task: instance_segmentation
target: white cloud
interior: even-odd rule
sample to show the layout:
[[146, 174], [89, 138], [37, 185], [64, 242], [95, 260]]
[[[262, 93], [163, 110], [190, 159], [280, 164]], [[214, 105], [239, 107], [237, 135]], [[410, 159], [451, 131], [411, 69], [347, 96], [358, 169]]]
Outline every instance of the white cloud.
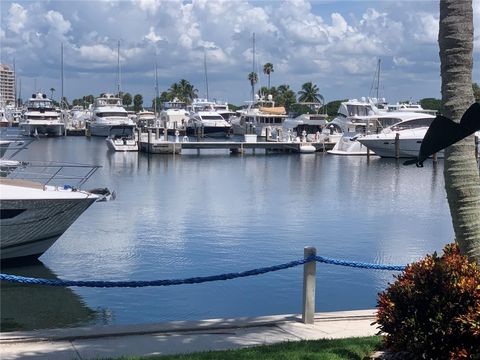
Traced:
[[424, 13], [422, 14], [418, 14], [418, 29], [412, 29], [414, 34], [414, 38], [420, 42], [425, 43], [437, 43], [438, 39], [439, 25], [439, 20], [438, 16], [434, 16], [433, 14]]
[[163, 38], [160, 36], [159, 36], [156, 34], [153, 26], [150, 26], [150, 30], [149, 33], [144, 37], [148, 40], [154, 43], [162, 40]]
[[63, 15], [56, 11], [55, 11], [49, 10], [51, 11], [48, 11], [45, 17], [47, 22], [54, 30], [54, 32], [60, 35], [63, 35], [67, 33], [71, 30], [71, 23], [67, 20], [64, 19]]
[[8, 29], [18, 34], [22, 31], [25, 26], [25, 22], [27, 21], [27, 10], [19, 4], [13, 3], [10, 8], [9, 11]]
[[80, 46], [79, 51], [80, 55], [85, 61], [102, 62], [113, 63], [117, 58], [117, 54], [110, 48], [104, 45], [98, 45], [86, 46]]
[[393, 63], [398, 66], [405, 66], [412, 65], [415, 63], [413, 62], [408, 60], [407, 58], [403, 57], [393, 57]]

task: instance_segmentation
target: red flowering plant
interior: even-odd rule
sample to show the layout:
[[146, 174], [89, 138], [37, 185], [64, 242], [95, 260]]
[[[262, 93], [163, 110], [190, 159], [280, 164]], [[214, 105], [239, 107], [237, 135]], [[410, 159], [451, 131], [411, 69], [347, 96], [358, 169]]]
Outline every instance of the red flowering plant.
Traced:
[[396, 281], [379, 295], [377, 303], [377, 316], [376, 323], [384, 337], [384, 344], [387, 349], [396, 352], [406, 352], [416, 358], [427, 359], [480, 359], [480, 266], [460, 254], [457, 244], [449, 244], [444, 249], [444, 254], [440, 257], [435, 253], [419, 261], [407, 266], [403, 273], [395, 277]]

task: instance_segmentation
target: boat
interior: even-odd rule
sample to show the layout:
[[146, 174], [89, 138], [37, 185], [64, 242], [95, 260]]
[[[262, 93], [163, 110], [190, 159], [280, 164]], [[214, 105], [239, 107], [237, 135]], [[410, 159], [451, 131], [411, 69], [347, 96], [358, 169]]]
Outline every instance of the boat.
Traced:
[[190, 112], [187, 110], [187, 106], [185, 102], [181, 101], [177, 98], [175, 98], [171, 101], [168, 101], [163, 103], [162, 109], [159, 115], [160, 119], [158, 126], [156, 124], [155, 127], [160, 127], [160, 125], [174, 131], [174, 129], [185, 130], [189, 119]]
[[214, 104], [206, 99], [194, 99], [191, 105], [191, 112], [187, 124], [187, 133], [194, 136], [199, 131], [204, 135], [212, 137], [227, 137], [230, 133], [232, 125], [223, 118], [219, 113], [215, 111]]
[[247, 108], [237, 112], [237, 116], [231, 117], [232, 130], [234, 135], [243, 135], [252, 132], [256, 133], [259, 137], [269, 137], [273, 134], [277, 134], [282, 131], [283, 125], [287, 117], [287, 116], [284, 106], [275, 106], [272, 95], [268, 95], [267, 99], [256, 95], [254, 102], [247, 102]]
[[[0, 256], [2, 262], [7, 262], [38, 258], [53, 245], [84, 211], [96, 201], [100, 201], [115, 196], [107, 189], [96, 189], [85, 191], [80, 188], [99, 167], [98, 166], [74, 165], [59, 163], [54, 164], [29, 162], [27, 166], [16, 170], [6, 178], [0, 178]], [[78, 183], [74, 186], [57, 184], [66, 180], [78, 179]], [[67, 170], [73, 168], [72, 174], [67, 174]], [[39, 169], [41, 173], [35, 173], [35, 169]], [[79, 175], [83, 171], [87, 174]]]
[[[415, 157], [418, 155], [422, 141], [427, 131], [435, 116], [424, 113], [413, 113], [403, 112], [404, 115], [402, 121], [386, 128], [377, 134], [373, 134], [359, 135], [356, 139], [361, 145], [373, 152], [380, 157]], [[437, 156], [443, 156], [442, 152]]]
[[63, 136], [65, 133], [65, 125], [61, 118], [61, 114], [55, 108], [52, 100], [47, 98], [46, 94], [41, 93], [33, 94], [27, 102], [19, 124], [20, 129], [23, 131], [24, 135], [31, 136], [45, 135], [58, 136]]
[[137, 140], [135, 136], [135, 127], [130, 125], [119, 125], [110, 127], [110, 133], [106, 140], [107, 145], [110, 150], [117, 151], [138, 151], [138, 145]]
[[436, 110], [432, 110], [424, 109], [421, 105], [421, 104], [409, 102], [405, 102], [403, 103], [389, 104], [385, 105], [387, 106], [387, 111], [391, 111], [418, 112], [425, 113], [433, 115], [436, 115], [437, 111]]
[[106, 137], [109, 136], [112, 126], [135, 126], [134, 122], [128, 115], [128, 113], [122, 105], [121, 99], [111, 94], [106, 94], [97, 98], [96, 98], [91, 111], [91, 117], [87, 124], [87, 128], [92, 136], [102, 136]]
[[155, 112], [143, 109], [137, 113], [136, 116], [136, 123], [137, 127], [141, 128], [148, 127], [155, 127], [157, 118]]

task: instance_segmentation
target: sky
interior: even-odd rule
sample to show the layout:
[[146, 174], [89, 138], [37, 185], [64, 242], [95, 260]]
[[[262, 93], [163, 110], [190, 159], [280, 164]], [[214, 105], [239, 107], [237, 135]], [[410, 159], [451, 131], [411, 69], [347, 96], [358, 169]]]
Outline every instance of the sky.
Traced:
[[[155, 63], [157, 67], [159, 91], [165, 91], [175, 82], [185, 78], [196, 87], [201, 98], [206, 96], [205, 67], [207, 71], [209, 97], [239, 105], [252, 98], [248, 75], [254, 68], [259, 78], [258, 86], [267, 86], [268, 80], [263, 71], [263, 64], [272, 62], [271, 86], [286, 84], [297, 93], [306, 81], [317, 85], [326, 102], [340, 99], [376, 96], [377, 91], [374, 81], [378, 60], [380, 64], [379, 96], [392, 103], [408, 100], [416, 101], [428, 97], [440, 98], [440, 66], [438, 42], [439, 1], [396, 1], [326, 0], [320, 1], [166, 0], [78, 0], [14, 1], [2, 0], [0, 4], [0, 63], [14, 66], [21, 85], [22, 98], [26, 99], [37, 89], [50, 94], [50, 88], [55, 88], [54, 99], [61, 95], [61, 43], [63, 48], [64, 95], [70, 100], [91, 94], [96, 96], [104, 92], [116, 92], [118, 80], [117, 45], [120, 41], [120, 91], [143, 95], [145, 106], [150, 106], [155, 93]], [[473, 81], [480, 84], [480, 0], [473, 0], [475, 36]], [[255, 33], [255, 69], [253, 65], [252, 33]]]

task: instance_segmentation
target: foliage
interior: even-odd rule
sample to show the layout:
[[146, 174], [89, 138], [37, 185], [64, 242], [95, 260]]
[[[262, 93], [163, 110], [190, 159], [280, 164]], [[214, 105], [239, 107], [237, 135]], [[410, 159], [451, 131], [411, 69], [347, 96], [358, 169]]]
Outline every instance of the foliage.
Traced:
[[337, 100], [327, 103], [327, 113], [329, 117], [334, 117], [337, 115], [339, 107], [342, 102], [348, 101], [348, 99], [344, 99], [342, 100]]
[[265, 65], [264, 63], [263, 71], [268, 77], [268, 88], [270, 88], [270, 74], [274, 72], [273, 66], [274, 65], [270, 63], [266, 63]]
[[123, 105], [127, 106], [127, 107], [131, 105], [133, 100], [131, 94], [127, 92], [128, 93], [124, 93], [122, 97], [122, 101]]
[[323, 104], [323, 96], [319, 93], [319, 89], [317, 85], [313, 84], [311, 83], [313, 82], [308, 82], [302, 85], [302, 89], [298, 92], [300, 102], [322, 102]]
[[270, 345], [266, 345], [230, 350], [201, 352], [189, 354], [154, 356], [146, 358], [142, 358], [133, 356], [120, 358], [123, 360], [138, 360], [143, 359], [156, 360], [230, 360], [299, 360], [303, 359], [318, 360], [361, 360], [369, 357], [379, 346], [381, 341], [379, 337], [364, 337], [362, 338], [336, 339], [335, 340], [293, 341]]
[[444, 249], [444, 255], [439, 257], [436, 253], [408, 266], [402, 274], [397, 276], [397, 280], [383, 292], [379, 294], [378, 303], [377, 323], [381, 331], [386, 334], [384, 340], [386, 346], [394, 351], [406, 351], [421, 359], [470, 359], [480, 356], [480, 281], [480, 268], [475, 262], [469, 262], [468, 258], [460, 254], [458, 246], [454, 244], [448, 244]]
[[289, 111], [291, 106], [295, 103], [297, 102], [295, 93], [294, 91], [290, 89], [289, 85], [284, 84], [279, 86], [276, 90], [277, 94], [276, 98], [276, 103], [280, 106], [284, 106], [287, 112]]
[[258, 76], [256, 72], [250, 72], [248, 75], [248, 80], [249, 80], [252, 87], [258, 82]]
[[143, 106], [143, 99], [142, 95], [138, 94], [137, 93], [134, 97], [133, 102], [133, 110], [136, 112], [142, 111], [141, 110]]
[[480, 87], [477, 83], [473, 83], [472, 86], [474, 94], [475, 100], [476, 102], [480, 102]]
[[420, 100], [419, 103], [422, 107], [422, 108], [430, 110], [434, 110], [438, 112], [440, 111], [441, 107], [441, 99], [429, 98], [424, 98]]

